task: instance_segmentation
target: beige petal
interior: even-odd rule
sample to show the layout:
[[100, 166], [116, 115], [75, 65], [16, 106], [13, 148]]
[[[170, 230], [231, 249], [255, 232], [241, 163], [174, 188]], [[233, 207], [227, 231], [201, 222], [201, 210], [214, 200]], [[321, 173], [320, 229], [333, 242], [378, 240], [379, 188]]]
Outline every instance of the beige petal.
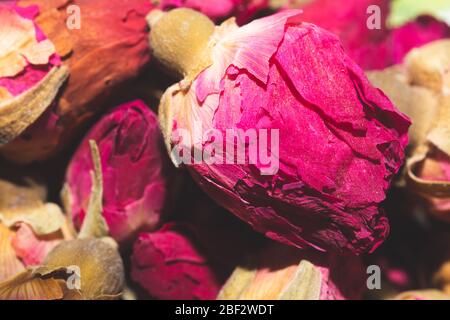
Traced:
[[103, 216], [103, 209], [102, 205], [103, 197], [103, 182], [101, 162], [98, 148], [95, 141], [91, 140], [90, 142], [91, 153], [94, 165], [94, 172], [91, 172], [92, 182], [92, 188], [87, 213], [80, 231], [78, 238], [82, 239], [91, 237], [96, 238], [101, 238], [109, 235], [109, 230], [106, 222]]
[[419, 177], [416, 173], [418, 166], [423, 163], [426, 158], [428, 153], [428, 149], [424, 147], [425, 148], [422, 152], [418, 152], [413, 156], [408, 159], [406, 164], [407, 174], [406, 180], [409, 188], [416, 192], [425, 196], [429, 196], [437, 198], [450, 198], [450, 182], [446, 181], [438, 181], [426, 180]]
[[252, 270], [245, 268], [239, 267], [235, 269], [235, 270], [224, 286], [222, 288], [218, 296], [217, 300], [238, 300], [246, 288], [250, 285], [251, 281], [255, 278], [256, 274], [256, 270]]
[[322, 279], [322, 275], [320, 271], [311, 263], [303, 259], [298, 267], [295, 274], [294, 278], [290, 281], [288, 285], [281, 294], [278, 299], [281, 300], [319, 300], [321, 291]]
[[412, 83], [418, 85], [426, 87], [438, 93], [450, 94], [450, 40], [446, 39], [444, 40], [435, 41], [422, 47], [413, 50], [406, 56], [405, 61], [411, 77]]
[[4, 281], [12, 277], [25, 270], [24, 266], [21, 262], [17, 257], [15, 252], [11, 244], [12, 240], [14, 236], [14, 232], [9, 229], [0, 223], [0, 282]]
[[30, 225], [35, 233], [38, 235], [45, 235], [53, 233], [61, 229], [65, 222], [65, 218], [60, 208], [56, 204], [49, 203], [45, 204], [38, 204], [25, 208], [6, 210], [0, 210], [0, 219], [6, 226], [11, 227], [20, 222], [24, 222]]
[[21, 17], [13, 8], [0, 7], [0, 21], [3, 21], [0, 25], [0, 77], [11, 77], [15, 76], [22, 71], [27, 64], [27, 60], [33, 64], [48, 64], [51, 55], [55, 53], [55, 49], [52, 43], [48, 40], [39, 43], [36, 39], [35, 27], [32, 21]]
[[17, 275], [17, 276], [10, 280], [0, 283], [0, 300], [58, 300], [63, 298], [64, 294], [63, 288], [64, 284], [64, 281], [51, 278], [42, 279], [34, 274], [33, 270], [29, 269]]
[[55, 248], [47, 257], [42, 266], [35, 271], [42, 276], [47, 276], [58, 270], [64, 269], [75, 266], [79, 268], [80, 272], [81, 287], [80, 291], [82, 298], [92, 300], [117, 298], [122, 292], [124, 285], [124, 269], [122, 260], [117, 250], [106, 241], [99, 239], [78, 239], [71, 241], [65, 241]]
[[373, 71], [366, 73], [373, 85], [383, 90], [392, 101], [397, 108], [411, 118], [413, 124], [412, 125], [409, 132], [410, 138], [410, 143], [414, 148], [425, 143], [428, 135], [433, 125], [435, 119], [439, 112], [439, 98], [437, 94], [426, 88], [415, 86], [411, 86], [408, 82], [408, 77], [405, 70], [400, 66], [396, 66], [380, 71]]
[[0, 86], [0, 104], [3, 101], [11, 99], [13, 97], [10, 93], [6, 88]]
[[439, 107], [440, 111], [438, 117], [438, 119], [435, 123], [435, 127], [431, 131], [428, 136], [428, 141], [445, 153], [450, 157], [450, 91], [449, 95], [445, 95], [441, 96], [439, 103]]

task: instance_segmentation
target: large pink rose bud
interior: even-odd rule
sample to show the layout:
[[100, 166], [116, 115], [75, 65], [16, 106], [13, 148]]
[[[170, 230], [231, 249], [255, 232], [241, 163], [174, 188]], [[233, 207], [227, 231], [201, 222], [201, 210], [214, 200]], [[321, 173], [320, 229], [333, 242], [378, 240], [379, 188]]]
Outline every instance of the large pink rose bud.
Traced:
[[69, 202], [67, 210], [71, 213], [75, 226], [80, 227], [86, 214], [91, 195], [92, 183], [91, 174], [93, 166], [89, 144], [89, 140], [95, 140], [98, 146], [101, 160], [103, 180], [103, 215], [109, 227], [110, 234], [118, 241], [127, 241], [137, 232], [141, 230], [153, 230], [158, 224], [165, 207], [168, 182], [168, 176], [165, 170], [166, 156], [163, 150], [161, 137], [156, 116], [142, 101], [137, 100], [120, 106], [116, 108], [102, 118], [89, 132], [76, 152], [69, 165], [66, 176], [66, 202]]
[[275, 240], [300, 248], [312, 247], [322, 251], [334, 250], [358, 253], [374, 250], [388, 236], [389, 224], [379, 207], [394, 176], [403, 163], [409, 120], [395, 108], [386, 96], [371, 85], [362, 71], [345, 53], [336, 36], [314, 25], [302, 22], [300, 11], [287, 11], [255, 21], [240, 28], [231, 19], [217, 27], [204, 15], [188, 9], [177, 9], [165, 14], [155, 12], [149, 19], [152, 25], [150, 41], [155, 58], [184, 79], [165, 91], [160, 108], [160, 121], [167, 147], [176, 165], [185, 165], [202, 188], [221, 205], [248, 223], [256, 230]]
[[132, 276], [133, 280], [141, 285], [149, 293], [152, 298], [164, 300], [196, 300], [215, 299], [220, 287], [220, 283], [215, 274], [209, 262], [198, 248], [196, 243], [185, 229], [180, 225], [166, 225], [160, 230], [154, 233], [149, 233], [141, 234], [134, 246], [132, 258]]

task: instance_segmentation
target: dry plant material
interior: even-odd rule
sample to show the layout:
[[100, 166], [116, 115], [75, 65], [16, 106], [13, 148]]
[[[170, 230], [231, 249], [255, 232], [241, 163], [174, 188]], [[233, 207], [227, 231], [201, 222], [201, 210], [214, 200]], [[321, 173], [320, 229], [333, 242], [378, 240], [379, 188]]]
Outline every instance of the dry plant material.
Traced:
[[[291, 10], [257, 20], [239, 28], [232, 18], [216, 28], [205, 15], [186, 9], [177, 9], [165, 14], [153, 12], [148, 19], [152, 27], [150, 41], [155, 57], [175, 74], [184, 76], [183, 80], [169, 88], [163, 96], [159, 111], [160, 122], [167, 148], [176, 165], [185, 164], [199, 185], [218, 203], [249, 224], [256, 230], [275, 240], [300, 248], [312, 247], [318, 250], [360, 253], [375, 250], [387, 236], [389, 228], [387, 219], [379, 209], [379, 204], [384, 201], [393, 176], [398, 172], [404, 161], [404, 149], [408, 142], [409, 119], [398, 111], [386, 96], [371, 85], [359, 67], [345, 54], [339, 41], [334, 35], [314, 25], [302, 22], [301, 11]], [[235, 158], [236, 134], [246, 153], [242, 164]], [[239, 131], [254, 133], [260, 140], [247, 143]], [[258, 152], [247, 145], [258, 145], [264, 145]], [[269, 163], [261, 155], [265, 155], [273, 161]], [[267, 135], [260, 134], [261, 130], [266, 130]], [[204, 158], [198, 162], [199, 153]]]
[[[1, 18], [0, 35], [0, 46], [2, 52], [0, 61], [0, 144], [9, 143], [1, 149], [3, 156], [15, 162], [24, 163], [46, 160], [72, 141], [82, 127], [105, 107], [114, 94], [128, 81], [135, 78], [150, 59], [145, 15], [153, 8], [149, 0], [118, 0], [102, 1], [80, 0], [23, 0], [0, 2], [0, 15], [15, 10], [26, 17], [19, 16], [20, 24]], [[79, 20], [80, 26], [70, 27], [65, 23], [68, 18], [67, 8], [71, 5], [77, 5], [81, 16], [69, 18]], [[24, 66], [24, 57], [27, 57], [28, 65]], [[61, 87], [68, 75], [68, 81]], [[4, 117], [6, 113], [11, 116]]]
[[321, 255], [310, 253], [302, 253], [289, 248], [276, 245], [271, 245], [256, 257], [252, 257], [247, 266], [238, 267], [224, 286], [217, 299], [224, 300], [333, 300], [360, 299], [364, 284], [364, 276], [361, 261], [355, 257], [337, 257]]
[[375, 85], [383, 89], [401, 110], [412, 118], [411, 139], [410, 151], [408, 157], [405, 176], [408, 187], [424, 197], [429, 203], [429, 211], [444, 220], [449, 221], [450, 205], [450, 88], [450, 40], [439, 40], [418, 49], [414, 49], [406, 56], [404, 65], [378, 72], [369, 72], [369, 77]]
[[[133, 239], [139, 231], [150, 231], [159, 226], [167, 206], [167, 197], [169, 193], [170, 171], [167, 167], [169, 160], [165, 152], [156, 115], [141, 101], [137, 100], [119, 106], [103, 116], [92, 128], [87, 134], [69, 164], [66, 175], [66, 182], [63, 194], [65, 199], [66, 211], [71, 217], [75, 225], [79, 230], [88, 212], [88, 208], [92, 208], [93, 198], [98, 205], [94, 210], [101, 212], [106, 222], [109, 233], [115, 240], [122, 242]], [[91, 173], [95, 166], [92, 160], [90, 141], [95, 141], [98, 146], [98, 155], [102, 168], [99, 177], [99, 181], [95, 180], [97, 187], [93, 189]]]

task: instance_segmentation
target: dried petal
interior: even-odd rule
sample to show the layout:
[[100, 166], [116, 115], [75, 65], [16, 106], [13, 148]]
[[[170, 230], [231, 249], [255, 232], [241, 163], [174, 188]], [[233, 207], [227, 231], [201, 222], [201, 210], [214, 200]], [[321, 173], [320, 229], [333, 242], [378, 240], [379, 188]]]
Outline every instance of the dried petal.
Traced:
[[197, 300], [214, 299], [218, 293], [220, 284], [209, 262], [198, 249], [195, 243], [187, 234], [182, 226], [171, 225], [167, 225], [159, 231], [152, 233], [141, 234], [134, 246], [132, 260], [132, 276], [133, 280], [141, 285], [153, 298], [163, 300], [167, 299], [174, 300]]
[[309, 253], [299, 253], [289, 248], [276, 245], [265, 250], [259, 257], [254, 258], [250, 264], [257, 267], [238, 267], [223, 288], [219, 294], [218, 299], [229, 300], [335, 300], [360, 298], [364, 283], [364, 278], [361, 262], [357, 259], [347, 257], [343, 259], [316, 255]]
[[83, 299], [94, 300], [112, 299], [118, 298], [122, 291], [124, 284], [124, 269], [121, 257], [115, 248], [105, 241], [101, 239], [77, 239], [79, 240], [66, 241], [57, 246], [46, 258], [42, 266], [36, 270], [36, 273], [45, 276], [50, 275], [58, 270], [75, 266], [79, 268], [80, 272], [81, 285], [80, 292]]
[[14, 236], [11, 241], [11, 245], [13, 246], [16, 256], [21, 259], [26, 266], [36, 266], [42, 264], [47, 255], [58, 245], [65, 239], [68, 240], [70, 235], [65, 234], [60, 230], [51, 234], [42, 235], [40, 236], [36, 235], [32, 228], [28, 225], [24, 223], [20, 223], [18, 228]]
[[15, 233], [0, 223], [0, 283], [14, 276], [20, 272], [24, 270], [24, 266], [18, 258], [11, 244], [13, 238]]
[[[70, 143], [80, 132], [80, 128], [108, 105], [108, 101], [118, 93], [118, 88], [137, 76], [142, 67], [148, 63], [150, 55], [145, 17], [152, 7], [149, 0], [134, 0], [124, 1], [120, 0], [102, 1], [80, 0], [73, 1], [23, 0], [18, 2], [18, 6], [23, 7], [34, 5], [39, 6], [39, 13], [35, 20], [43, 35], [53, 42], [64, 66], [69, 68], [70, 78], [61, 95], [49, 109], [21, 136], [2, 148], [2, 154], [12, 161], [26, 163], [45, 160]], [[66, 28], [67, 13], [66, 9], [68, 4], [80, 6], [81, 14], [81, 30]]]
[[[66, 210], [72, 216], [75, 226], [80, 228], [88, 211], [102, 212], [108, 226], [111, 236], [118, 241], [122, 242], [132, 239], [135, 234], [141, 230], [153, 230], [159, 225], [160, 219], [166, 210], [170, 172], [166, 170], [167, 159], [163, 150], [162, 141], [156, 117], [148, 107], [141, 101], [132, 101], [116, 108], [102, 118], [91, 130], [87, 135], [70, 162], [66, 176]], [[94, 140], [98, 146], [101, 162], [101, 172], [97, 166], [93, 185], [91, 174], [94, 170], [89, 141]], [[103, 183], [103, 196], [100, 188]]]
[[44, 279], [35, 276], [32, 270], [26, 270], [10, 280], [5, 282], [0, 282], [0, 300], [58, 300], [63, 298], [64, 294], [63, 287], [65, 283], [61, 280], [57, 280], [52, 278]]
[[442, 92], [445, 94], [450, 94], [450, 40], [439, 40], [415, 50], [412, 50], [405, 59], [405, 63], [408, 69], [413, 84], [426, 87], [437, 92]]
[[48, 40], [38, 41], [36, 37], [35, 27], [32, 20], [21, 17], [19, 13], [13, 8], [1, 5], [0, 8], [0, 21], [3, 21], [0, 25], [0, 46], [1, 50], [0, 59], [0, 78], [5, 77], [12, 77], [18, 75], [29, 63], [35, 65], [45, 65], [49, 63], [51, 55], [55, 53], [55, 49], [52, 43]]

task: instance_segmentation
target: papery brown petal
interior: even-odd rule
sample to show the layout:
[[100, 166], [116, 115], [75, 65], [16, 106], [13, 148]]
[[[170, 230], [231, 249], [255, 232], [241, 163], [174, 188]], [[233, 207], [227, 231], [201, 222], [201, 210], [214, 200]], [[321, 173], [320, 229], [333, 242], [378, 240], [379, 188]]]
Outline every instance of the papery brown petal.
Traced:
[[57, 280], [52, 278], [44, 279], [38, 277], [37, 278], [32, 269], [24, 271], [12, 279], [2, 283], [0, 283], [0, 300], [58, 300], [63, 298], [63, 290], [64, 282], [61, 280]]
[[92, 182], [92, 187], [87, 214], [80, 231], [78, 238], [82, 239], [92, 237], [99, 238], [109, 236], [108, 226], [102, 214], [103, 210], [102, 204], [103, 198], [103, 181], [101, 163], [98, 147], [95, 141], [91, 139], [90, 143], [91, 153], [94, 165], [94, 172], [91, 172]]
[[10, 278], [14, 276], [25, 269], [23, 265], [16, 255], [16, 254], [11, 244], [12, 239], [14, 236], [14, 232], [10, 230], [2, 224], [0, 222], [0, 282]]
[[65, 67], [54, 67], [38, 84], [31, 89], [13, 98], [0, 103], [0, 146], [12, 141], [22, 133], [43, 114], [53, 101], [62, 85], [68, 76], [68, 69]]

